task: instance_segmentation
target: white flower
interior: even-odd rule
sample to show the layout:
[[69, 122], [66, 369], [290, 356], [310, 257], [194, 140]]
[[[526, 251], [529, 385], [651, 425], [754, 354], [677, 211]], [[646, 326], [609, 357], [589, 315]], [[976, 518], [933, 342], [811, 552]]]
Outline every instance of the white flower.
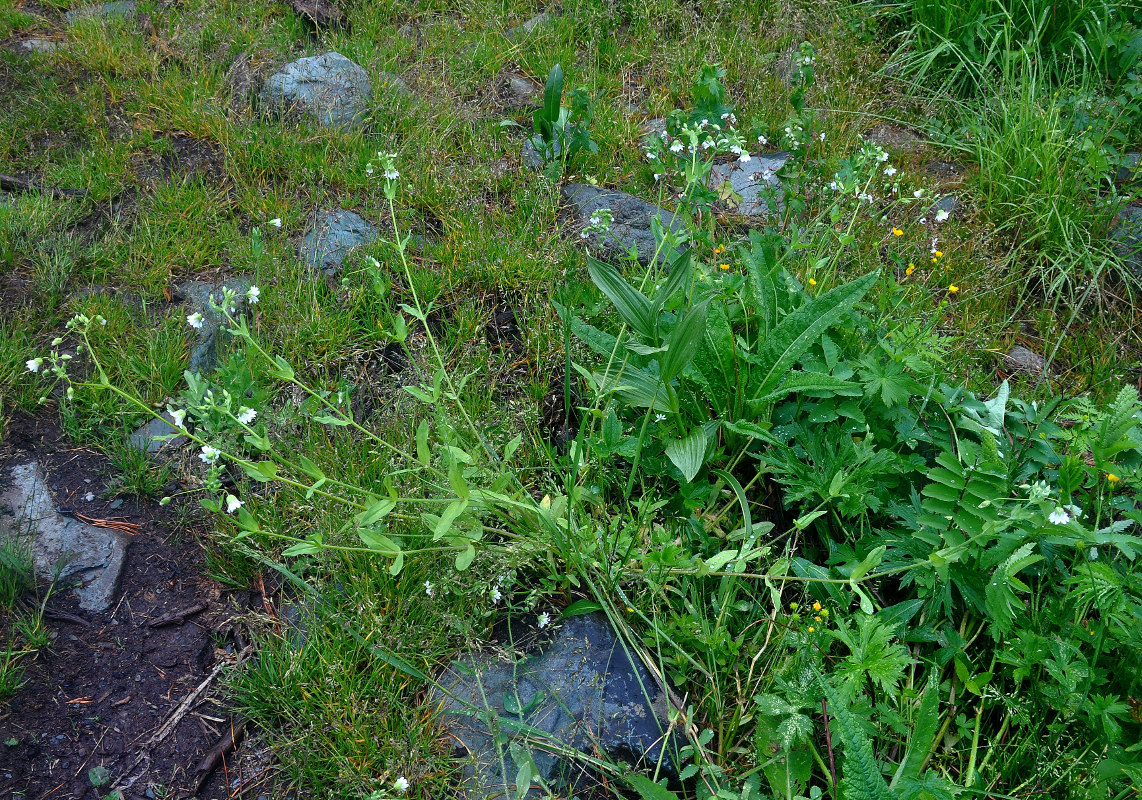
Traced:
[[748, 162], [752, 159], [748, 152], [743, 151], [739, 157], [738, 161], [743, 163]]
[[242, 406], [237, 416], [237, 420], [244, 425], [249, 425], [254, 420], [258, 412], [248, 407]]
[[666, 419], [666, 415], [661, 413], [656, 413], [655, 416], [655, 422], [661, 422], [665, 420]]
[[203, 315], [199, 312], [196, 312], [187, 316], [187, 323], [193, 328], [197, 330], [201, 330], [204, 323]]
[[913, 196], [914, 198], [919, 199], [923, 196], [923, 191], [922, 189], [918, 189], [913, 192]]
[[819, 136], [820, 141], [824, 142], [826, 138], [826, 134], [825, 132], [821, 132]]
[[544, 612], [538, 616], [537, 621], [537, 625], [540, 630], [547, 627], [550, 622], [550, 617], [548, 613]]
[[664, 177], [665, 173], [655, 173], [654, 176], [655, 181], [657, 182], [659, 181]]
[[937, 222], [942, 222], [947, 220], [950, 216], [950, 212], [942, 209], [937, 211], [935, 218]]
[[1063, 509], [1069, 513], [1074, 519], [1082, 519], [1085, 515], [1081, 508], [1073, 504], [1063, 505]]
[[216, 462], [220, 455], [220, 451], [216, 448], [208, 445], [203, 447], [199, 457], [205, 464], [212, 464]]
[[234, 495], [228, 494], [226, 500], [226, 509], [227, 513], [233, 513], [243, 506], [244, 502], [239, 499]]
[[491, 601], [493, 605], [498, 604], [502, 598], [502, 594], [500, 588], [497, 586], [493, 588], [491, 594]]
[[384, 173], [385, 178], [391, 181], [395, 181], [400, 177], [400, 173], [394, 168], [387, 168]]
[[676, 139], [671, 145], [669, 149], [673, 152], [677, 153], [682, 151], [684, 149], [681, 141]]
[[28, 360], [25, 365], [28, 372], [38, 373], [44, 362], [44, 359], [39, 357], [34, 359]]
[[274, 227], [278, 228], [282, 228], [282, 220], [279, 218], [274, 218], [267, 223]]
[[1056, 525], [1065, 525], [1070, 521], [1070, 517], [1064, 509], [1060, 507], [1056, 507], [1056, 509], [1050, 514], [1048, 518], [1050, 522]]
[[101, 326], [105, 326], [107, 325], [107, 321], [104, 317], [100, 316], [95, 317]]
[[877, 155], [877, 160], [882, 163], [887, 161], [889, 157], [887, 152], [879, 148]]
[[74, 388], [68, 387], [66, 394], [66, 397], [69, 401], [74, 399]]
[[410, 787], [410, 782], [405, 777], [401, 776], [394, 781], [394, 789], [397, 793], [402, 795], [406, 793]]
[[260, 289], [255, 285], [251, 285], [245, 295], [247, 301], [251, 304], [258, 304], [260, 297]]
[[366, 174], [371, 176], [374, 172], [373, 166], [371, 164], [366, 166]]
[[758, 143], [762, 145], [764, 145], [768, 144], [768, 142], [767, 138], [763, 135], [759, 135], [758, 139]]
[[657, 160], [658, 158], [657, 154], [651, 151], [647, 151], [646, 156], [648, 160]]
[[428, 597], [434, 597], [434, 587], [431, 582], [426, 580], [423, 584], [424, 589], [425, 593]]
[[924, 225], [928, 224], [927, 223], [927, 218], [923, 217], [919, 219], [919, 224]]
[[184, 426], [186, 414], [186, 410], [182, 409], [176, 410], [170, 410], [168, 407], [168, 412], [175, 427], [182, 429]]
[[889, 165], [891, 166], [886, 167], [883, 171], [885, 175], [891, 177], [897, 173], [897, 169], [893, 166]]

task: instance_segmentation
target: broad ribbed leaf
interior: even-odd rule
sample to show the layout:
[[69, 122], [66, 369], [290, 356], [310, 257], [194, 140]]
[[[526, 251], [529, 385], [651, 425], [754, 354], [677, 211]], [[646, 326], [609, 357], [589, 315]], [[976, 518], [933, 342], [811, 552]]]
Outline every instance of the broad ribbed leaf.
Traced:
[[705, 461], [705, 454], [708, 440], [704, 429], [700, 426], [693, 429], [691, 433], [684, 439], [671, 441], [665, 448], [665, 452], [672, 462], [683, 474], [687, 482], [691, 481], [696, 475]]
[[853, 308], [875, 283], [879, 276], [877, 271], [836, 288], [807, 303], [781, 320], [759, 351], [756, 362], [759, 367], [756, 380], [751, 380], [751, 395], [756, 399], [776, 389], [795, 364], [821, 335]]
[[685, 367], [692, 361], [700, 343], [706, 327], [706, 302], [688, 309], [677, 322], [668, 339], [666, 352], [658, 358], [662, 380], [667, 383], [680, 374]]
[[622, 318], [630, 327], [648, 340], [654, 341], [655, 318], [650, 302], [643, 294], [630, 286], [614, 267], [588, 256], [588, 271], [594, 283], [611, 301]]

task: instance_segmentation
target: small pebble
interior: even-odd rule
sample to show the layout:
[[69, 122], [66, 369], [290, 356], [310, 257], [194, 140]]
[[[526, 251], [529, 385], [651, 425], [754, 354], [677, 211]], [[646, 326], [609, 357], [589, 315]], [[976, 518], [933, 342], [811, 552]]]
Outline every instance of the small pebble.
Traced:
[[120, 498], [115, 500], [110, 504], [109, 508], [113, 510], [120, 508], [124, 501]]
[[88, 492], [85, 496], [85, 500], [89, 502], [94, 501], [95, 497], [94, 493]]

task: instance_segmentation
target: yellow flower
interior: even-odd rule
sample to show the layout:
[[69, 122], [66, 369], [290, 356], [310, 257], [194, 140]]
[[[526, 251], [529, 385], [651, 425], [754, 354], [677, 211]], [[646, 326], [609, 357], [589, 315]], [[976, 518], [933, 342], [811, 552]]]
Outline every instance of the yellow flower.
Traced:
[[936, 258], [942, 258], [944, 254], [941, 250], [937, 250], [933, 252]]
[[914, 272], [916, 268], [914, 263], [910, 263], [905, 271], [906, 276], [910, 276]]
[[815, 632], [815, 628], [813, 626], [809, 626], [807, 630], [811, 634]]
[[954, 284], [950, 284], [947, 290], [950, 294], [954, 294], [959, 291], [959, 287]]
[[932, 263], [937, 263], [938, 259], [935, 257], [934, 256], [931, 260]]
[[724, 270], [728, 270], [730, 269], [730, 265], [726, 263], [722, 263], [718, 265], [719, 269]]
[[814, 619], [816, 622], [821, 623], [822, 621], [822, 617], [818, 615], [819, 616], [815, 616]]
[[902, 236], [904, 232], [901, 229], [894, 227], [892, 229], [892, 234], [895, 236]]
[[819, 602], [814, 602], [812, 607], [815, 612], [817, 612], [821, 611], [822, 607], [821, 603]]
[[719, 245], [714, 249], [714, 254], [716, 255], [720, 254], [726, 250], [726, 247], [723, 245]]
[[817, 281], [812, 278], [808, 278], [808, 282], [810, 286], [814, 286], [817, 285]]
[[1120, 481], [1120, 477], [1113, 473], [1107, 473], [1107, 479], [1110, 484], [1115, 484]]

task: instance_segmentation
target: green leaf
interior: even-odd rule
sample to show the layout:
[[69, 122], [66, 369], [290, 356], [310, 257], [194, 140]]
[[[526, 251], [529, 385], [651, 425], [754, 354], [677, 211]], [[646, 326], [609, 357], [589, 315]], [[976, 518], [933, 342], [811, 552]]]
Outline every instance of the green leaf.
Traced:
[[561, 614], [564, 618], [586, 614], [602, 610], [603, 606], [599, 602], [583, 599], [581, 599], [567, 607]]
[[270, 461], [264, 461], [251, 464], [242, 464], [243, 468], [247, 475], [257, 482], [265, 483], [273, 480], [278, 477], [278, 463]]
[[694, 428], [685, 439], [670, 441], [665, 448], [665, 453], [674, 465], [682, 472], [686, 482], [690, 482], [698, 473], [705, 461], [705, 455], [708, 441], [706, 433], [703, 427], [699, 426]]
[[427, 466], [430, 460], [430, 452], [427, 445], [430, 428], [427, 420], [422, 420], [416, 431], [416, 441], [417, 459], [422, 465]]
[[642, 775], [629, 775], [626, 779], [634, 790], [638, 793], [641, 800], [679, 800], [678, 796], [664, 787], [654, 782], [647, 777]]
[[658, 359], [662, 380], [668, 383], [681, 373], [686, 366], [693, 360], [705, 332], [706, 320], [706, 303], [704, 302], [696, 306], [689, 308], [677, 322], [668, 339], [666, 353]]
[[654, 341], [656, 320], [649, 300], [640, 292], [630, 286], [614, 267], [587, 256], [588, 271], [594, 283], [611, 301], [621, 318], [634, 330], [648, 340]]
[[738, 556], [738, 550], [732, 549], [722, 551], [710, 557], [705, 560], [705, 565], [711, 572], [715, 572], [719, 571]]
[[294, 372], [291, 366], [280, 356], [273, 356], [274, 368], [271, 369], [271, 374], [280, 379], [289, 381], [294, 379]]
[[292, 545], [283, 551], [282, 555], [288, 557], [292, 557], [319, 553], [322, 549], [319, 543], [308, 540], [302, 540]]
[[358, 530], [359, 537], [364, 544], [371, 549], [382, 553], [386, 555], [393, 556], [400, 553], [401, 549], [398, 544], [388, 537], [375, 530], [362, 528]]
[[371, 498], [369, 506], [357, 515], [356, 522], [357, 526], [362, 527], [367, 527], [372, 525], [379, 521], [389, 514], [395, 508], [396, 503], [389, 498], [379, 499]]
[[468, 568], [474, 560], [476, 554], [475, 547], [470, 543], [466, 549], [462, 551], [456, 556], [455, 563], [455, 567], [458, 571], [462, 571]]
[[870, 571], [881, 563], [887, 550], [887, 545], [882, 545], [875, 548], [855, 567], [850, 575], [850, 581], [858, 581], [866, 575]]
[[469, 504], [468, 499], [452, 501], [448, 506], [435, 525], [433, 531], [433, 539], [438, 540], [447, 534], [455, 521], [467, 508]]
[[552, 125], [557, 121], [560, 115], [564, 80], [564, 74], [560, 64], [556, 63], [550, 70], [545, 83], [543, 115], [545, 121]]
[[751, 400], [750, 404], [753, 408], [775, 402], [794, 392], [799, 393], [820, 392], [835, 395], [856, 397], [862, 394], [861, 388], [855, 383], [825, 374], [800, 371], [793, 371], [787, 375], [777, 388], [763, 396]]
[[793, 366], [827, 329], [840, 320], [872, 288], [879, 276], [879, 272], [874, 272], [838, 287], [812, 300], [786, 316], [776, 327], [758, 352], [756, 360], [760, 369], [757, 380], [751, 380], [753, 397], [761, 397], [774, 390], [791, 371]]
[[346, 417], [335, 416], [326, 413], [313, 416], [313, 420], [321, 424], [330, 425], [337, 427], [345, 427], [351, 424], [351, 420]]

